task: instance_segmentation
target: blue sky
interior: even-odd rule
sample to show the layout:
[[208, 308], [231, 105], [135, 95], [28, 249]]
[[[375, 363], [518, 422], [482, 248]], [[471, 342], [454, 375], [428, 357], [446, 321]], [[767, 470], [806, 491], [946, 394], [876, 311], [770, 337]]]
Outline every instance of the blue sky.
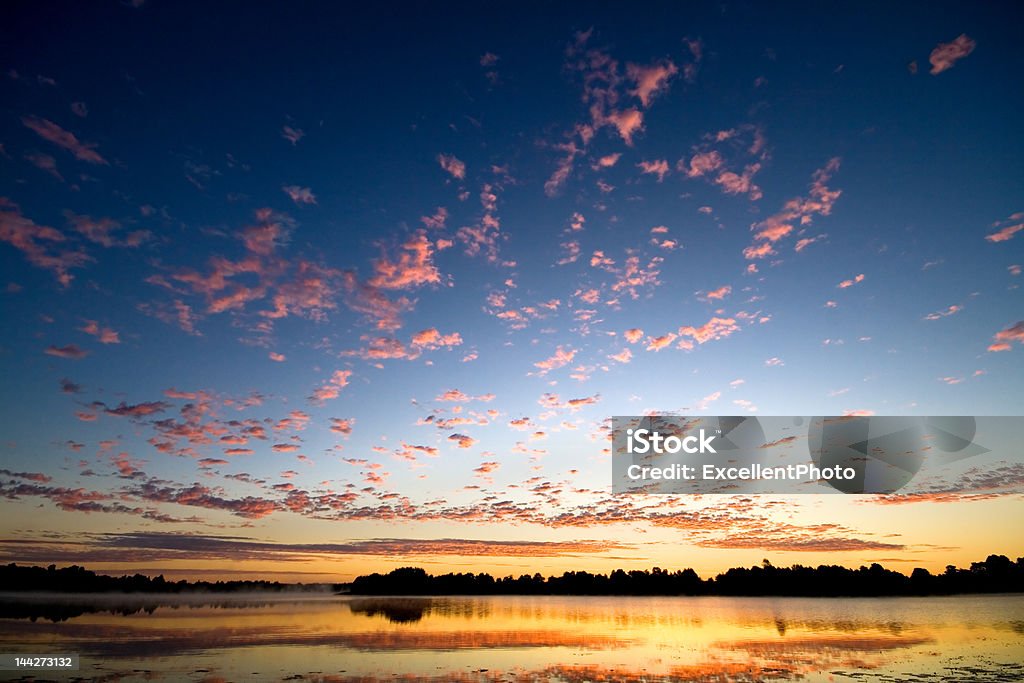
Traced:
[[[665, 530], [642, 504], [609, 499], [608, 417], [648, 411], [717, 414], [1020, 414], [1024, 166], [1019, 9], [1010, 4], [748, 6], [740, 3], [459, 7], [401, 6], [354, 10], [331, 3], [273, 7], [112, 2], [86, 5], [6, 4], [0, 47], [0, 265], [5, 333], [0, 345], [5, 535], [22, 543], [57, 537], [72, 545], [4, 548], [10, 561], [74, 560], [119, 569], [126, 562], [70, 543], [75, 533], [207, 536], [227, 532], [282, 543], [292, 538], [407, 539], [409, 556], [439, 563], [504, 563], [463, 543], [491, 539], [560, 567], [611, 564], [637, 529], [658, 526], [659, 541], [683, 552], [631, 545], [628, 557], [721, 567], [746, 559], [727, 541], [775, 515], [770, 505], [723, 509], [721, 526]], [[828, 532], [852, 564], [884, 551], [942, 561], [907, 511], [904, 543], [890, 549], [854, 502], [827, 502], [843, 525]], [[567, 560], [562, 547], [514, 546], [529, 538], [541, 543], [571, 516], [596, 545]], [[960, 518], [1020, 508], [1019, 493], [944, 505]], [[391, 559], [367, 553], [306, 560], [338, 575]], [[798, 533], [814, 534], [817, 503], [806, 503]], [[801, 551], [769, 538], [751, 553]], [[454, 542], [448, 550], [413, 544], [439, 538]], [[185, 571], [188, 557], [152, 559]]]

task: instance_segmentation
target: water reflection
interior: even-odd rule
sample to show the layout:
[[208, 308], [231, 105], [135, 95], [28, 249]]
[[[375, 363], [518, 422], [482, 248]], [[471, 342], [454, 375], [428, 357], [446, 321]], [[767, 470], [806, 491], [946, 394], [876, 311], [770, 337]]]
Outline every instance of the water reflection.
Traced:
[[417, 597], [257, 596], [67, 596], [16, 600], [0, 596], [0, 652], [79, 652], [83, 670], [74, 675], [46, 675], [47, 679], [218, 681], [251, 680], [347, 683], [390, 680], [427, 681], [558, 681], [854, 680], [869, 675], [874, 680], [930, 682], [951, 675], [977, 680], [1006, 680], [1024, 676], [1023, 596], [981, 596], [887, 599], [485, 597]]
[[354, 614], [371, 616], [381, 616], [391, 623], [416, 623], [428, 615], [437, 615], [445, 617], [473, 618], [484, 619], [489, 615], [489, 604], [484, 601], [455, 598], [375, 597], [373, 598], [353, 598], [348, 603], [349, 609]]
[[161, 607], [166, 609], [191, 608], [257, 608], [273, 603], [262, 596], [237, 598], [222, 596], [207, 598], [200, 596], [190, 596], [175, 601], [173, 596], [147, 595], [119, 595], [103, 596], [75, 595], [71, 596], [54, 594], [41, 595], [8, 594], [0, 596], [0, 619], [27, 619], [31, 621], [43, 620], [58, 623], [88, 614], [108, 614], [126, 616], [142, 613], [152, 614]]

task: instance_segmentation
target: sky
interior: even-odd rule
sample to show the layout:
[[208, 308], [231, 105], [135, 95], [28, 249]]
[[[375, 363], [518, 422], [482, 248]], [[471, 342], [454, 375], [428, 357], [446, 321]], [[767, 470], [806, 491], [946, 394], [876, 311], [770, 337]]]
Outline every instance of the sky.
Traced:
[[340, 3], [176, 3], [140, 0], [89, 3], [7, 2], [0, 15], [0, 560], [174, 576], [332, 581], [402, 566], [505, 574], [691, 566], [704, 576], [769, 558], [777, 564], [881, 564], [906, 571], [1024, 553], [1024, 465], [1016, 463], [957, 487], [899, 499], [876, 496], [646, 496], [611, 493], [610, 421], [612, 415], [1020, 415], [1024, 409], [1024, 161], [1021, 7], [1013, 3], [792, 3], [783, 7], [743, 3], [562, 3], [344, 6]]

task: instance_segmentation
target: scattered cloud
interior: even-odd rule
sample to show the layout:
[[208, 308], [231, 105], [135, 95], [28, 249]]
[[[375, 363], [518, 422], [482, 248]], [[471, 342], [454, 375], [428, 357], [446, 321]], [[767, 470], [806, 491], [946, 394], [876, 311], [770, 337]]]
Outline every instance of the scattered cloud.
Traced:
[[283, 125], [281, 133], [282, 137], [288, 141], [294, 146], [306, 135], [302, 129], [293, 127], [289, 125]]
[[98, 145], [81, 141], [72, 133], [49, 120], [32, 115], [22, 117], [22, 123], [43, 139], [69, 152], [81, 161], [97, 165], [110, 165], [96, 150]]
[[631, 63], [627, 64], [626, 71], [627, 77], [634, 82], [635, 88], [628, 92], [640, 99], [642, 104], [645, 108], [649, 107], [655, 97], [667, 91], [669, 82], [673, 76], [677, 74], [679, 70], [674, 63], [668, 60], [646, 66], [642, 66]]
[[929, 55], [929, 61], [932, 66], [929, 74], [936, 75], [953, 67], [956, 62], [972, 53], [976, 46], [976, 42], [965, 34], [962, 34], [951, 42], [938, 44]]
[[[839, 170], [840, 162], [839, 158], [833, 158], [822, 168], [814, 172], [808, 196], [789, 199], [780, 211], [759, 222], [752, 225], [751, 229], [754, 233], [754, 243], [744, 249], [744, 256], [749, 260], [760, 259], [775, 254], [775, 245], [782, 239], [799, 233], [812, 223], [815, 216], [827, 216], [831, 214], [834, 204], [842, 194], [841, 190], [833, 190], [828, 185], [832, 177]], [[807, 246], [810, 242], [805, 242], [798, 251]], [[814, 237], [811, 242], [816, 241], [820, 237]]]
[[115, 344], [120, 343], [119, 333], [110, 328], [100, 326], [97, 321], [91, 320], [86, 320], [84, 326], [78, 329], [85, 333], [96, 337], [102, 344]]
[[317, 200], [315, 195], [309, 187], [302, 187], [295, 185], [282, 186], [282, 190], [288, 195], [293, 202], [300, 205], [304, 204], [311, 205], [317, 204]]
[[940, 318], [951, 316], [963, 310], [963, 307], [959, 305], [951, 305], [945, 309], [941, 310], [925, 315], [923, 319], [929, 321], [939, 320]]
[[577, 351], [574, 349], [558, 346], [553, 356], [541, 361], [535, 362], [534, 366], [540, 369], [539, 375], [543, 376], [552, 370], [560, 368], [568, 364], [575, 358]]
[[659, 183], [663, 181], [665, 176], [670, 172], [669, 166], [667, 161], [663, 159], [662, 160], [652, 161], [642, 161], [637, 164], [643, 174], [650, 174], [657, 175], [658, 181]]
[[1018, 321], [1018, 322], [996, 333], [994, 337], [994, 342], [988, 347], [988, 351], [993, 352], [1011, 351], [1013, 342], [1024, 344], [1024, 321]]
[[985, 237], [988, 242], [996, 243], [1008, 241], [1014, 237], [1017, 233], [1024, 229], [1024, 212], [1019, 212], [1012, 215], [1007, 219], [994, 223], [992, 227], [1000, 229], [990, 234]]
[[[722, 300], [732, 292], [732, 287], [728, 285], [724, 285], [714, 290], [712, 290], [703, 294], [702, 298], [707, 301], [716, 300]], [[699, 292], [697, 296], [701, 296]]]
[[45, 354], [61, 358], [80, 360], [88, 356], [90, 352], [81, 348], [74, 344], [71, 344], [59, 347], [51, 345], [44, 350]]
[[52, 272], [62, 286], [68, 287], [74, 278], [70, 271], [76, 268], [81, 268], [94, 259], [79, 249], [67, 247], [67, 237], [60, 231], [54, 228], [37, 224], [22, 214], [20, 208], [5, 197], [0, 197], [0, 241], [5, 242], [19, 250], [32, 265]]
[[337, 370], [331, 376], [322, 386], [315, 390], [308, 400], [315, 404], [321, 404], [328, 400], [336, 399], [344, 388], [348, 386], [352, 372], [348, 370]]
[[843, 289], [851, 287], [855, 284], [862, 282], [865, 278], [865, 274], [858, 274], [853, 278], [844, 280], [837, 284], [837, 288]]
[[454, 178], [458, 180], [465, 180], [466, 168], [465, 163], [453, 155], [445, 154], [438, 154], [437, 160], [442, 169], [448, 173]]

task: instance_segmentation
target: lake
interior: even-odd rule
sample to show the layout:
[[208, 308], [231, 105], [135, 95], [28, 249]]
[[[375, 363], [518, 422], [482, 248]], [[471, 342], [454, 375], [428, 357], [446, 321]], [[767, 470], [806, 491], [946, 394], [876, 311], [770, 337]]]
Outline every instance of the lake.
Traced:
[[[364, 683], [383, 681], [544, 681], [548, 683], [594, 681], [863, 681], [1024, 680], [1024, 595], [848, 599], [692, 597], [607, 597], [519, 596], [392, 598], [316, 595], [293, 596], [242, 595], [140, 596], [0, 596], [0, 653], [48, 654], [79, 653], [80, 671], [36, 673], [39, 680], [172, 681], [294, 681]], [[7, 670], [0, 679], [12, 680], [31, 675]]]

